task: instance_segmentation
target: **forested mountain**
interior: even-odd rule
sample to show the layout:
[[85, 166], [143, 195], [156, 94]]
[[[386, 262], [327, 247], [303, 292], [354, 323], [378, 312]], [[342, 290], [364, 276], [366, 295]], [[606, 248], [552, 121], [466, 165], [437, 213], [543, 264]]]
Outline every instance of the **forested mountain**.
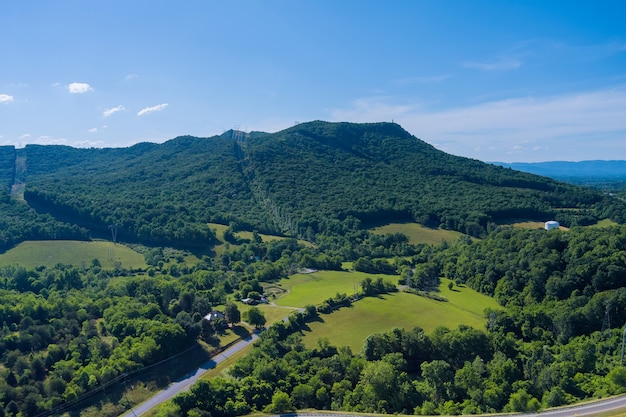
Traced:
[[[108, 233], [109, 225], [118, 225], [120, 239], [134, 240], [179, 246], [207, 246], [214, 242], [213, 232], [206, 226], [206, 222], [235, 223], [241, 228], [313, 239], [320, 233], [334, 233], [366, 223], [395, 220], [409, 220], [435, 227], [439, 226], [479, 236], [501, 219], [522, 217], [543, 220], [555, 218], [565, 225], [594, 223], [597, 218], [610, 217], [621, 223], [626, 217], [625, 204], [595, 191], [445, 153], [416, 138], [394, 123], [358, 124], [317, 122], [300, 124], [275, 134], [230, 131], [212, 138], [179, 137], [159, 145], [143, 143], [128, 148], [106, 149], [76, 149], [71, 147], [30, 145], [16, 151], [10, 147], [2, 150], [0, 172], [7, 190], [10, 176], [14, 176], [17, 158], [22, 157], [25, 165], [25, 199], [30, 206], [79, 232], [86, 229], [93, 235]], [[12, 236], [7, 242], [20, 240]], [[64, 233], [50, 232], [58, 237]]]
[[0, 146], [0, 252], [25, 239], [88, 239], [89, 231], [74, 224], [62, 222], [45, 213], [39, 214], [23, 203], [11, 197], [13, 190], [23, 186], [23, 157], [13, 146]]
[[[269, 326], [250, 355], [231, 366], [229, 378], [201, 382], [169, 404], [175, 410], [158, 415], [242, 415], [261, 410], [279, 413], [310, 407], [375, 413], [458, 414], [528, 411], [626, 392], [626, 370], [620, 359], [622, 324], [626, 318], [626, 225], [568, 230], [524, 230], [496, 223], [508, 218], [556, 219], [568, 226], [588, 224], [607, 217], [624, 224], [626, 207], [621, 199], [595, 190], [443, 153], [391, 123], [365, 124], [310, 122], [274, 134], [230, 132], [211, 138], [180, 137], [161, 144], [144, 143], [121, 149], [78, 149], [61, 146], [0, 147], [0, 244], [3, 250], [24, 239], [83, 239], [106, 234], [116, 224], [119, 240], [149, 242], [157, 245], [134, 245], [145, 257], [147, 268], [128, 269], [118, 261], [106, 269], [98, 258], [76, 265], [37, 266], [0, 265], [0, 416], [40, 416], [66, 413], [114, 416], [133, 405], [125, 396], [127, 377], [136, 377], [177, 353], [197, 348], [199, 341], [216, 344], [222, 324], [202, 319], [218, 305], [233, 325], [242, 319], [233, 300], [258, 296], [270, 285], [302, 268], [337, 270], [346, 262], [367, 273], [385, 272], [397, 283], [365, 277], [356, 298], [402, 289], [440, 303], [447, 301], [430, 292], [443, 277], [451, 280], [449, 288], [466, 286], [494, 297], [503, 308], [486, 312], [486, 328], [438, 328], [428, 335], [423, 329], [395, 329], [368, 337], [359, 353], [321, 341], [315, 349], [305, 349], [300, 334], [307, 322], [353, 301], [343, 293]], [[404, 233], [375, 234], [364, 225], [393, 220], [407, 220], [461, 231], [483, 239], [460, 238], [438, 245], [412, 244]], [[162, 246], [211, 247], [217, 238], [207, 222], [230, 224], [220, 232], [227, 243], [212, 255]], [[254, 231], [303, 237], [316, 242], [308, 246], [294, 239], [264, 239]], [[235, 233], [239, 228], [252, 231], [250, 240]], [[167, 384], [171, 375], [158, 375], [157, 384]]]

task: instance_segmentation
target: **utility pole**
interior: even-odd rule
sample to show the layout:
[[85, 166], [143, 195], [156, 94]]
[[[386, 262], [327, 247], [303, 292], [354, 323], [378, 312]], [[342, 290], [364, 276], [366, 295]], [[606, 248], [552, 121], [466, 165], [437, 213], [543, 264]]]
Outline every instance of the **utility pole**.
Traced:
[[112, 235], [112, 239], [113, 243], [116, 243], [116, 239], [118, 227], [118, 224], [113, 224], [108, 226], [111, 231]]

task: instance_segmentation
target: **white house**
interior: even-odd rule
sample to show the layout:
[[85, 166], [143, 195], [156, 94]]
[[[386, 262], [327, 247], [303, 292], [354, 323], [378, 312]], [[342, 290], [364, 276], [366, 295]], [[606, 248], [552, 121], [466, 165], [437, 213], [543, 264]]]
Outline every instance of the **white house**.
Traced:
[[556, 229], [558, 229], [560, 225], [559, 224], [557, 221], [546, 221], [545, 224], [544, 228], [547, 230]]
[[220, 319], [222, 320], [225, 319], [225, 315], [222, 312], [214, 310], [215, 311], [212, 311], [203, 318], [207, 320], [209, 321], [212, 321]]

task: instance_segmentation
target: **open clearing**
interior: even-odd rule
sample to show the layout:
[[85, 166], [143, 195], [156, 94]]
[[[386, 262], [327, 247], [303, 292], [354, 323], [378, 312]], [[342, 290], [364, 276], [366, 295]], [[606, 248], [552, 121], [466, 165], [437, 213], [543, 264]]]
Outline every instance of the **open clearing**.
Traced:
[[271, 295], [275, 289], [282, 290], [285, 295], [275, 300], [275, 304], [280, 306], [303, 307], [307, 305], [317, 305], [339, 293], [344, 293], [350, 295], [360, 290], [360, 282], [366, 277], [370, 277], [375, 280], [380, 277], [395, 284], [400, 276], [371, 274], [354, 271], [318, 271], [313, 273], [303, 274], [295, 274], [285, 279], [280, 280], [276, 288], [269, 287], [265, 290]]
[[408, 293], [401, 292], [373, 297], [367, 297], [356, 302], [350, 307], [340, 309], [330, 314], [321, 314], [320, 321], [308, 323], [308, 329], [303, 332], [305, 346], [315, 347], [319, 338], [328, 338], [334, 346], [348, 346], [355, 352], [360, 350], [366, 337], [375, 333], [381, 333], [396, 327], [411, 329], [417, 326], [422, 328], [428, 333], [438, 326], [445, 326], [453, 330], [462, 323], [483, 330], [486, 320], [484, 314], [485, 308], [500, 308], [495, 300], [468, 288], [455, 286], [453, 290], [447, 288], [448, 280], [442, 279], [439, 295], [447, 298], [448, 302], [438, 301]]
[[405, 235], [409, 238], [409, 243], [413, 244], [417, 244], [421, 243], [425, 244], [438, 245], [445, 241], [449, 243], [458, 240], [463, 234], [459, 232], [449, 230], [428, 228], [418, 223], [394, 223], [372, 228], [370, 232], [377, 234], [388, 234], [401, 233]]
[[[209, 228], [215, 231], [217, 239], [221, 243], [215, 246], [214, 250], [216, 255], [222, 255], [230, 248], [238, 248], [240, 245], [234, 245], [224, 240], [224, 233], [228, 228], [230, 226], [216, 223], [208, 223]], [[288, 239], [289, 237], [278, 236], [259, 233], [259, 236], [263, 242], [269, 242], [277, 240]], [[239, 238], [252, 240], [253, 236], [253, 232], [245, 231], [235, 232], [234, 235]], [[298, 240], [299, 243], [305, 246], [312, 246], [314, 245], [310, 242], [302, 240]]]
[[34, 268], [38, 266], [45, 266], [50, 267], [60, 263], [78, 266], [85, 265], [90, 265], [93, 259], [98, 259], [103, 268], [108, 269], [114, 268], [114, 262], [119, 262], [123, 268], [135, 269], [147, 267], [143, 255], [121, 244], [116, 244], [106, 241], [82, 241], [59, 240], [55, 241], [26, 241], [0, 255], [0, 264], [11, 264], [18, 263], [28, 268]]
[[619, 224], [614, 221], [610, 219], [604, 219], [600, 221], [597, 224], [589, 226], [590, 227], [608, 227], [619, 226]]
[[[529, 220], [524, 220], [522, 221], [517, 221], [509, 223], [500, 223], [506, 225], [510, 225], [515, 228], [530, 229], [545, 229], [545, 222]], [[561, 224], [558, 229], [560, 230], [567, 231], [570, 229], [562, 225]]]

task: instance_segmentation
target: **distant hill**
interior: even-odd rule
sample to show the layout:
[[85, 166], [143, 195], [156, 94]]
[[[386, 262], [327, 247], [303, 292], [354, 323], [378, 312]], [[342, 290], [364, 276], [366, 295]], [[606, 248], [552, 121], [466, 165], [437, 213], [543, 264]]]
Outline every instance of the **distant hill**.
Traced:
[[622, 160], [589, 160], [577, 162], [557, 161], [530, 163], [516, 162], [512, 163], [494, 162], [497, 165], [510, 168], [521, 171], [554, 178], [562, 178], [573, 177], [578, 178], [585, 177], [609, 179], [622, 179], [626, 180], [626, 161]]
[[506, 167], [521, 171], [544, 176], [576, 184], [582, 184], [603, 187], [612, 186], [621, 189], [626, 188], [626, 161], [622, 160], [590, 160], [577, 162], [556, 161], [533, 163], [523, 163], [519, 162], [511, 163], [494, 162], [495, 165]]
[[[596, 191], [515, 170], [447, 154], [416, 138], [394, 123], [353, 124], [315, 121], [298, 125], [276, 133], [230, 131], [211, 138], [179, 137], [161, 144], [142, 143], [128, 148], [104, 149], [79, 149], [63, 146], [29, 145], [19, 150], [21, 181], [25, 182], [24, 199], [39, 215], [56, 222], [47, 228], [50, 239], [65, 225], [76, 235], [88, 230], [92, 235], [111, 236], [109, 226], [116, 226], [119, 238], [179, 246], [211, 246], [216, 238], [206, 223], [232, 224], [233, 228], [288, 235], [313, 240], [320, 234], [342, 233], [369, 224], [394, 221], [411, 221], [480, 236], [498, 221], [509, 218], [556, 219], [565, 224], [588, 224], [606, 216], [622, 223], [626, 218], [625, 203]], [[0, 171], [8, 179], [16, 166], [13, 149], [2, 149]], [[11, 241], [19, 240], [19, 228], [12, 228]]]

